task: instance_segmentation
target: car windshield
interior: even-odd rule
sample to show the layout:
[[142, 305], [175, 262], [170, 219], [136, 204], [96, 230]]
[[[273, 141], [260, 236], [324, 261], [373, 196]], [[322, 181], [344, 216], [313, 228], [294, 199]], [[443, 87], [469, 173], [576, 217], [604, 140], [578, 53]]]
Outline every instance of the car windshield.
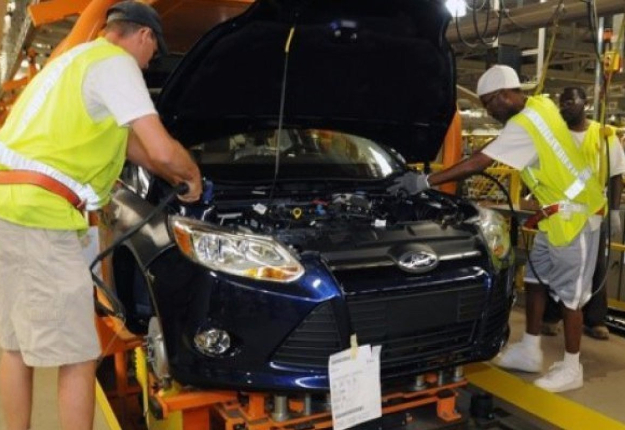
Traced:
[[273, 130], [240, 134], [201, 143], [190, 148], [206, 176], [218, 181], [269, 181], [273, 179], [276, 171], [276, 161], [279, 162], [278, 179], [283, 180], [312, 179], [361, 180], [376, 180], [383, 179], [403, 169], [401, 159], [378, 144], [368, 139], [334, 131], [314, 129], [285, 129], [280, 132]]

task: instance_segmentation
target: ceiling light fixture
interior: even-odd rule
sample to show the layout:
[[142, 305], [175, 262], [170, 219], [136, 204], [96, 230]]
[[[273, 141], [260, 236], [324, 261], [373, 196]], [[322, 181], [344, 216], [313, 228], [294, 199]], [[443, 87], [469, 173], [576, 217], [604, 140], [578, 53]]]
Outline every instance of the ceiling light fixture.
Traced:
[[447, 0], [445, 4], [448, 10], [453, 17], [465, 17], [467, 10], [467, 8], [465, 0]]

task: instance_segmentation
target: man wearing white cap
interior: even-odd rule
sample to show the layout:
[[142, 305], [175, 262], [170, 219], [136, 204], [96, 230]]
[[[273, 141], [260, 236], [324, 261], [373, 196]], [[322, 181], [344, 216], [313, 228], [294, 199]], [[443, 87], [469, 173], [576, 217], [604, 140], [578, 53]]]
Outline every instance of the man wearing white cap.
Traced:
[[576, 145], [557, 107], [547, 96], [526, 97], [521, 91], [519, 79], [515, 71], [508, 66], [496, 65], [487, 70], [478, 81], [477, 94], [490, 115], [505, 125], [498, 137], [484, 148], [465, 160], [447, 169], [427, 176], [417, 173], [405, 175], [391, 190], [404, 189], [411, 193], [417, 193], [435, 185], [464, 178], [484, 170], [496, 160], [519, 170], [524, 182], [542, 205], [537, 221], [538, 230], [530, 256], [531, 264], [525, 279], [527, 294], [526, 317], [526, 330], [521, 342], [510, 345], [496, 360], [496, 364], [505, 368], [531, 372], [542, 372], [543, 355], [540, 345], [541, 320], [543, 315], [548, 292], [564, 305], [565, 352], [563, 361], [554, 364], [547, 374], [535, 381], [536, 385], [552, 392], [559, 392], [578, 388], [583, 385], [583, 370], [579, 357], [582, 328], [582, 306], [591, 298], [591, 288], [599, 241], [599, 228], [602, 212], [606, 202], [602, 187]]

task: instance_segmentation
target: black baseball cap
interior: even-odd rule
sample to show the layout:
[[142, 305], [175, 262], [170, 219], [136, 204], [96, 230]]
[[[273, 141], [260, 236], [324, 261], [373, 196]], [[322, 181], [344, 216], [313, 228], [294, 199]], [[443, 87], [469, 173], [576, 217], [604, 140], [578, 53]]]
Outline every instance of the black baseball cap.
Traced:
[[149, 5], [136, 1], [130, 0], [126, 0], [115, 4], [110, 7], [107, 12], [107, 23], [118, 21], [126, 21], [131, 22], [148, 27], [153, 31], [157, 40], [159, 55], [167, 55], [168, 51], [164, 38], [163, 33], [161, 20], [156, 10]]

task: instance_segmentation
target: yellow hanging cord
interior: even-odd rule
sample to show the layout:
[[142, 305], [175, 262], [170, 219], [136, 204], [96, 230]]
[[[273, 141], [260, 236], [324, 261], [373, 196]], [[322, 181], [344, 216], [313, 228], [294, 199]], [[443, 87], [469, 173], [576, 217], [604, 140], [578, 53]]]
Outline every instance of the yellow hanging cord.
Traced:
[[547, 56], [544, 63], [543, 68], [539, 82], [534, 94], [534, 95], [538, 95], [542, 93], [550, 61], [552, 56], [556, 38], [559, 27], [558, 23], [559, 13], [558, 16], [554, 19], [554, 23], [550, 42], [548, 51]]
[[294, 33], [295, 29], [295, 24], [290, 30], [288, 36], [285, 46], [285, 53], [288, 54], [290, 50], [290, 47]]

